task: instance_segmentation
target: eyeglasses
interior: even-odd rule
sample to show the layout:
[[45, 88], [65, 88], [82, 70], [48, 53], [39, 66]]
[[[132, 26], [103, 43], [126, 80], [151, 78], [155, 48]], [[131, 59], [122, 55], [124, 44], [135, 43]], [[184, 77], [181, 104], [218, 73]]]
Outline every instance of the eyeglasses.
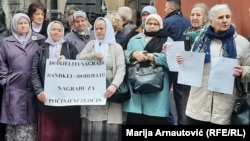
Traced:
[[147, 25], [152, 26], [152, 25], [156, 26], [160, 25], [157, 23], [147, 23]]

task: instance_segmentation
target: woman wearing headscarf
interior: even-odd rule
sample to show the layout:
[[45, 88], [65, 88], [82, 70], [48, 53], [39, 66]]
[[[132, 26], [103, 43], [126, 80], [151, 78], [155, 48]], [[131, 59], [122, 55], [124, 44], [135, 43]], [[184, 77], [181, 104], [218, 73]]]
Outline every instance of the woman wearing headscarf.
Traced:
[[140, 33], [142, 33], [145, 27], [145, 22], [148, 15], [153, 14], [157, 14], [157, 11], [155, 7], [150, 5], [149, 6], [145, 6], [142, 10], [140, 14], [141, 15], [140, 19], [141, 17], [141, 24], [137, 27], [136, 27], [129, 32], [125, 37], [123, 45], [122, 45], [124, 50], [127, 49], [127, 45], [130, 39], [134, 36]]
[[[164, 43], [173, 41], [168, 35], [167, 31], [163, 29], [163, 25], [162, 18], [157, 14], [149, 14], [145, 22], [145, 29], [143, 33], [140, 33], [135, 36], [131, 38], [128, 44], [127, 49], [125, 52], [126, 63], [130, 63], [134, 61], [143, 62], [151, 62], [155, 64], [163, 67], [164, 71], [164, 79], [163, 90], [158, 92], [154, 92], [147, 94], [136, 94], [130, 87], [131, 98], [123, 103], [123, 111], [127, 112], [127, 117], [126, 124], [159, 124], [168, 125], [166, 117], [170, 116], [169, 115], [169, 84], [168, 67], [166, 59], [166, 54], [162, 52], [162, 48]], [[129, 81], [127, 86], [132, 87], [131, 83]], [[146, 50], [147, 54], [143, 54]]]
[[75, 11], [73, 14], [72, 19], [73, 17], [73, 27], [71, 32], [66, 35], [64, 39], [69, 42], [73, 44], [77, 48], [78, 52], [82, 51], [82, 50], [88, 42], [94, 39], [94, 33], [92, 29], [91, 31], [92, 26], [89, 22], [87, 16], [85, 12], [81, 11]]
[[46, 95], [44, 91], [44, 84], [46, 65], [46, 59], [55, 59], [60, 61], [60, 59], [75, 59], [78, 52], [74, 45], [69, 43], [64, 40], [64, 27], [62, 23], [58, 21], [52, 21], [48, 26], [47, 33], [48, 37], [43, 45], [37, 50], [33, 60], [32, 71], [32, 82], [35, 93], [39, 101], [38, 106], [38, 141], [75, 141], [80, 140], [80, 131], [81, 127], [80, 123], [80, 106], [67, 106], [57, 107], [43, 105], [46, 100]]
[[[111, 84], [103, 95], [107, 98], [111, 97], [115, 92], [124, 79], [125, 71], [125, 66], [124, 55], [123, 50], [120, 44], [116, 43], [115, 38], [114, 30], [111, 23], [107, 18], [100, 17], [95, 20], [94, 26], [94, 31], [96, 40], [90, 41], [82, 51], [77, 55], [77, 59], [82, 60], [89, 60], [96, 59], [100, 61], [105, 61], [107, 66], [106, 67], [106, 75], [107, 79], [112, 80]], [[97, 105], [83, 106], [81, 107], [82, 127], [82, 136], [81, 140], [84, 141], [88, 140], [99, 141], [121, 141], [121, 125], [123, 122], [122, 104], [114, 103], [107, 102], [106, 105]]]
[[[210, 9], [209, 14], [209, 22], [210, 24], [206, 31], [201, 34], [195, 41], [191, 50], [191, 51], [196, 52], [205, 53], [204, 66], [201, 87], [191, 87], [189, 95], [185, 112], [187, 116], [187, 124], [192, 125], [209, 125], [213, 124], [220, 125], [226, 125], [230, 124], [231, 117], [233, 109], [234, 102], [236, 97], [235, 93], [235, 87], [233, 94], [228, 94], [216, 92], [208, 90], [208, 85], [209, 77], [211, 70], [212, 63], [216, 58], [221, 57], [237, 59], [238, 64], [234, 66], [234, 71], [231, 76], [245, 78], [249, 80], [250, 74], [250, 53], [249, 55], [250, 48], [250, 44], [246, 38], [236, 32], [235, 28], [232, 24], [232, 14], [230, 9], [227, 4], [216, 4]], [[177, 55], [177, 60], [179, 64], [182, 64], [185, 60], [181, 55]]]
[[14, 15], [11, 24], [11, 33], [12, 35], [3, 39], [2, 44], [0, 48], [0, 62], [1, 66], [0, 71], [0, 83], [3, 88], [3, 95], [0, 122], [7, 124], [6, 133], [6, 140], [24, 141], [35, 141], [37, 134], [37, 103], [36, 96], [33, 89], [31, 81], [31, 71], [32, 61], [33, 57], [36, 51], [39, 47], [39, 42], [44, 42], [45, 37], [32, 31], [29, 17], [25, 14], [19, 13]]

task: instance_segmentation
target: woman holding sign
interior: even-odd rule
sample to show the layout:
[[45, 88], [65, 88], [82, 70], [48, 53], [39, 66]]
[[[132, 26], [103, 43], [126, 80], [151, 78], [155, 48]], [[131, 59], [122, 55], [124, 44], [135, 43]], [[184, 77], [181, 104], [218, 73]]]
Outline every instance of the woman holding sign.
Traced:
[[39, 101], [38, 110], [39, 110], [38, 115], [38, 141], [75, 141], [80, 140], [80, 131], [81, 127], [80, 122], [80, 107], [76, 106], [60, 107], [47, 106], [43, 104], [46, 100], [46, 95], [44, 91], [44, 85], [46, 65], [46, 59], [54, 59], [58, 60], [63, 59], [75, 59], [78, 52], [76, 48], [72, 44], [68, 43], [63, 39], [64, 35], [64, 28], [62, 23], [58, 21], [52, 21], [48, 26], [47, 33], [48, 37], [44, 44], [37, 50], [33, 60], [32, 71], [32, 84], [36, 94]]
[[[240, 78], [250, 77], [250, 56], [249, 52], [250, 48], [250, 44], [247, 39], [240, 35], [236, 33], [235, 28], [232, 24], [232, 13], [227, 4], [217, 4], [210, 9], [209, 14], [209, 20], [210, 24], [207, 30], [200, 35], [196, 40], [191, 50], [194, 52], [198, 52], [205, 53], [204, 66], [202, 81], [201, 87], [191, 87], [186, 109], [187, 120], [187, 124], [204, 125], [216, 124], [219, 125], [226, 125], [230, 124], [231, 116], [235, 99], [235, 95], [212, 91], [208, 91], [208, 82], [211, 70], [212, 62], [219, 57], [221, 57], [237, 59], [239, 65], [235, 65], [233, 72], [231, 75], [235, 77], [242, 77]], [[181, 55], [178, 55], [177, 58], [178, 63], [181, 64], [185, 61]]]
[[[107, 66], [106, 69], [106, 75], [107, 79], [113, 80], [111, 84], [103, 95], [107, 98], [111, 97], [115, 92], [124, 79], [125, 71], [125, 62], [124, 57], [123, 50], [120, 44], [116, 43], [115, 38], [115, 33], [111, 23], [107, 18], [99, 17], [101, 18], [97, 18], [94, 24], [94, 31], [96, 39], [89, 42], [81, 52], [77, 55], [77, 59], [82, 60], [90, 60], [95, 59], [101, 61], [105, 61]], [[121, 141], [121, 125], [123, 122], [122, 104], [118, 103], [113, 103], [107, 102], [106, 105], [99, 105], [83, 106], [81, 107], [82, 127], [82, 136], [81, 140], [84, 141], [88, 140], [99, 141]]]

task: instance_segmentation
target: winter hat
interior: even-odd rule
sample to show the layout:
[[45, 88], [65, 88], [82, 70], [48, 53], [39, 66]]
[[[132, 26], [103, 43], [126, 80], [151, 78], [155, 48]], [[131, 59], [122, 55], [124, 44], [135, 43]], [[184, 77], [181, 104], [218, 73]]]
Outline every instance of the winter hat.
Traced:
[[157, 14], [150, 14], [147, 18], [145, 22], [146, 26], [149, 19], [152, 19], [157, 20], [160, 26], [160, 28], [163, 28], [163, 22], [161, 16]]

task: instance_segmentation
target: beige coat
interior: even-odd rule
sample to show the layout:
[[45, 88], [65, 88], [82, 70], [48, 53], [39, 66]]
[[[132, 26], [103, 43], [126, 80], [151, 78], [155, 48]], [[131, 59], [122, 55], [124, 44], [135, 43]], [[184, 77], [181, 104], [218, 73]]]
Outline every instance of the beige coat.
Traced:
[[[207, 63], [206, 63], [204, 67], [202, 82], [202, 86], [197, 88], [198, 87], [191, 87], [186, 109], [186, 115], [194, 119], [209, 122], [216, 124], [227, 125], [230, 123], [230, 117], [232, 112], [232, 108], [234, 103], [235, 96], [233, 95], [219, 93], [208, 91], [208, 80], [210, 72], [211, 67], [211, 63]], [[242, 36], [238, 34], [234, 34], [235, 40], [236, 47], [238, 63], [242, 66], [244, 66], [243, 74], [242, 78], [246, 77], [249, 78], [250, 66], [250, 44], [247, 39], [246, 39]], [[211, 40], [210, 52], [211, 54], [211, 62], [212, 62], [215, 57], [222, 56], [221, 45], [222, 47], [222, 42], [219, 40]]]
[[[82, 106], [81, 109], [81, 117], [84, 117], [91, 121], [103, 121], [107, 120], [108, 123], [121, 124], [123, 121], [122, 105], [120, 104], [107, 102], [106, 105], [100, 106], [96, 105], [90, 106]], [[117, 43], [113, 43], [115, 44], [110, 44], [109, 51], [110, 58], [108, 59], [107, 64], [107, 70], [106, 77], [109, 78], [113, 78], [112, 84], [114, 84], [118, 87], [122, 82], [125, 75], [125, 62], [123, 50], [121, 46]], [[95, 50], [94, 47], [94, 40], [91, 40], [85, 47], [82, 51], [78, 54], [76, 59], [94, 59]]]

